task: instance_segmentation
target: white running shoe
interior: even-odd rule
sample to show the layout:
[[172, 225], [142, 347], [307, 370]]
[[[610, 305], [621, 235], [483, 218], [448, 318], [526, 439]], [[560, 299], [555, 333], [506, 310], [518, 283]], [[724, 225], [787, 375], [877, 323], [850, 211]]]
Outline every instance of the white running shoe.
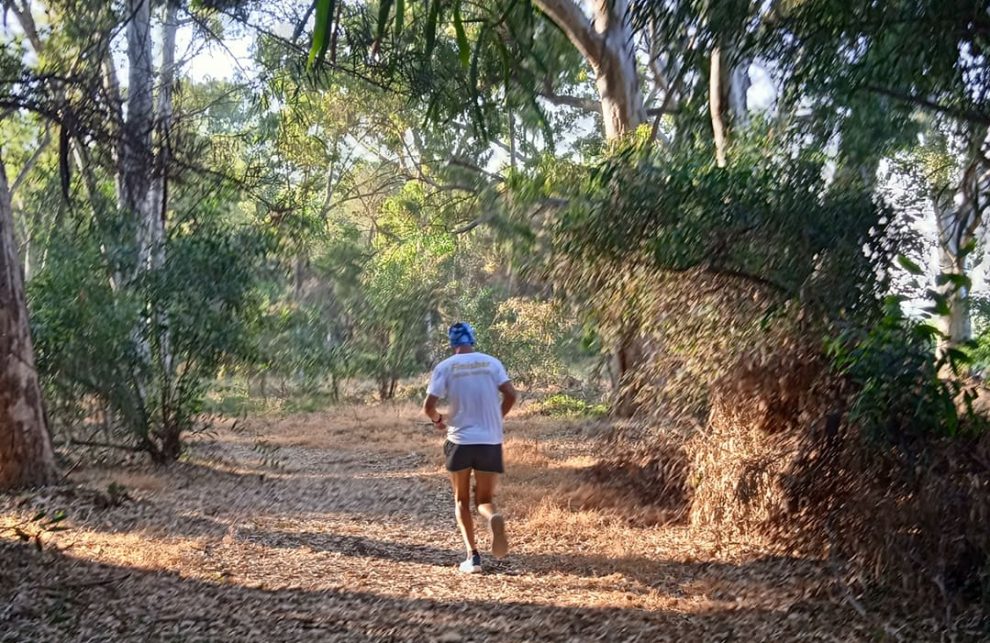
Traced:
[[461, 562], [458, 570], [463, 573], [469, 574], [482, 573], [481, 559], [480, 555], [475, 555]]
[[500, 514], [496, 514], [491, 517], [490, 525], [492, 537], [492, 549], [493, 555], [497, 558], [503, 558], [508, 552], [508, 544], [505, 531], [505, 520]]

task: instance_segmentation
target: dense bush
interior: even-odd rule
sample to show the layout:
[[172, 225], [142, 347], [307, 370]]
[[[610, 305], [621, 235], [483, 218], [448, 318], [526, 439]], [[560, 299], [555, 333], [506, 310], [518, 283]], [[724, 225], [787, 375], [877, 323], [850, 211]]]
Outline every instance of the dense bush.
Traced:
[[[73, 438], [99, 431], [126, 435], [159, 461], [178, 456], [180, 435], [196, 426], [207, 388], [222, 366], [254, 359], [253, 334], [260, 308], [256, 287], [270, 242], [254, 227], [224, 224], [221, 209], [200, 209], [176, 224], [168, 241], [165, 266], [136, 276], [119, 268], [128, 264], [107, 254], [99, 231], [93, 228], [61, 231], [51, 240], [46, 264], [29, 283], [28, 293], [39, 368], [46, 391], [53, 425]], [[126, 254], [126, 246], [116, 246], [116, 251]]]
[[[678, 414], [688, 426], [704, 420], [710, 387], [749, 350], [808, 333], [825, 334], [833, 321], [874, 319], [880, 315], [880, 301], [894, 254], [903, 249], [903, 236], [889, 210], [859, 186], [838, 186], [828, 182], [824, 156], [775, 139], [754, 126], [749, 139], [738, 142], [727, 168], [716, 167], [709, 150], [685, 145], [670, 151], [632, 141], [605, 157], [576, 187], [567, 172], [548, 170], [536, 193], [566, 196], [569, 204], [554, 224], [549, 272], [559, 294], [585, 303], [584, 311], [603, 350], [620, 355], [626, 366], [612, 369], [621, 379], [616, 400], [627, 398], [645, 413], [654, 412], [668, 420]], [[567, 183], [553, 184], [552, 176], [569, 177]]]

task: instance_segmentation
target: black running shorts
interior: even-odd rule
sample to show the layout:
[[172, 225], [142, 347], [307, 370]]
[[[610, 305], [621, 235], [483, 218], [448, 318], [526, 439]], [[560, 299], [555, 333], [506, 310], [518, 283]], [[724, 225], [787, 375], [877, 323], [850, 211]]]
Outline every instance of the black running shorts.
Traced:
[[443, 443], [447, 470], [451, 472], [461, 471], [467, 469], [472, 469], [483, 472], [504, 473], [502, 444], [457, 444], [448, 440]]

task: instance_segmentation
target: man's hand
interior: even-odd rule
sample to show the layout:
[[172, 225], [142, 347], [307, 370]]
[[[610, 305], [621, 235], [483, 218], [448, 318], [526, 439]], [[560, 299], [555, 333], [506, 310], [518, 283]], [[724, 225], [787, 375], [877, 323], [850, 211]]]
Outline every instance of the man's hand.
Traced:
[[438, 412], [437, 407], [438, 398], [433, 395], [428, 395], [424, 403], [423, 409], [425, 414], [437, 429], [446, 429], [446, 425], [443, 421], [443, 416]]
[[506, 381], [498, 387], [500, 392], [502, 393], [501, 410], [501, 414], [503, 418], [507, 415], [518, 399], [518, 395], [511, 382], [512, 381]]

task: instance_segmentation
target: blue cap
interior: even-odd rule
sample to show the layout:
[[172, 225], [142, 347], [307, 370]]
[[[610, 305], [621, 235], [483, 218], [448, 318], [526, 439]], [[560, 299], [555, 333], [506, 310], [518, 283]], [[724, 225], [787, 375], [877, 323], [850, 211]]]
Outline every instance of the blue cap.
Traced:
[[447, 332], [451, 347], [456, 347], [466, 345], [475, 345], [475, 330], [466, 322], [459, 322], [452, 325]]

